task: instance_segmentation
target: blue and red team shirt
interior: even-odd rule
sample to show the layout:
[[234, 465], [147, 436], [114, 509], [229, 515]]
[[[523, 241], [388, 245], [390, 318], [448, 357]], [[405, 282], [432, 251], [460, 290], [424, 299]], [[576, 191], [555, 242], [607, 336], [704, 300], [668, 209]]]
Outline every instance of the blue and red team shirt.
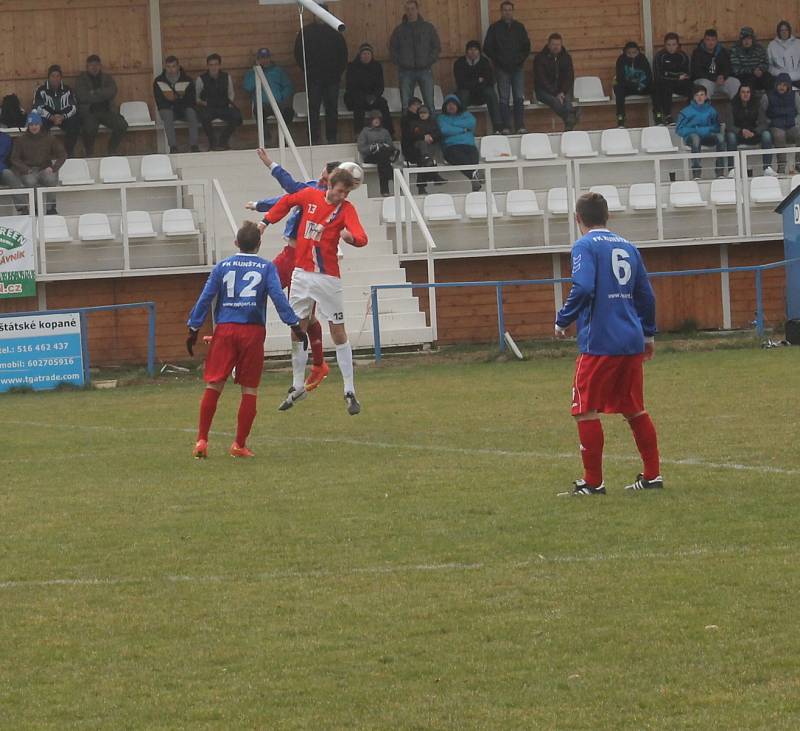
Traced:
[[272, 299], [281, 320], [288, 325], [298, 324], [299, 319], [289, 303], [281, 287], [277, 271], [274, 265], [256, 254], [238, 253], [216, 264], [210, 274], [202, 292], [189, 316], [188, 326], [195, 330], [199, 329], [205, 320], [213, 299], [217, 298], [214, 314], [216, 324], [229, 323], [266, 325], [266, 313], [267, 297]]
[[[295, 180], [288, 171], [277, 163], [270, 172], [286, 193], [293, 193], [308, 187], [326, 191], [326, 187], [320, 184], [318, 180], [308, 181], [304, 183]], [[284, 238], [295, 240], [296, 238], [302, 212], [297, 206], [292, 212], [287, 220], [284, 231]], [[263, 213], [268, 211], [279, 201], [282, 196], [260, 199], [256, 204], [256, 210]]]
[[556, 324], [564, 329], [577, 319], [577, 332], [578, 348], [581, 353], [596, 355], [625, 355], [643, 353], [645, 338], [655, 336], [655, 297], [638, 249], [624, 238], [606, 229], [592, 229], [574, 243], [572, 250], [572, 285], [568, 298], [557, 315]]
[[338, 245], [341, 231], [346, 228], [354, 237], [354, 246], [359, 247], [367, 245], [368, 238], [361, 224], [354, 206], [347, 199], [338, 205], [331, 205], [326, 199], [326, 191], [307, 187], [295, 193], [283, 196], [264, 217], [265, 222], [272, 224], [282, 219], [295, 205], [302, 206], [302, 215], [296, 239], [296, 267], [312, 272], [316, 272], [339, 278]]

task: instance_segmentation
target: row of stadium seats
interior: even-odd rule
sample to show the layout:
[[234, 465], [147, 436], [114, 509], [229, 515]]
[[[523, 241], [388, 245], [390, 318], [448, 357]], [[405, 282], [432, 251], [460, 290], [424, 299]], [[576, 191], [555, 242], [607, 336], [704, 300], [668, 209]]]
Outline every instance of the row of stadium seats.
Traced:
[[[174, 172], [169, 156], [161, 154], [154, 154], [141, 157], [141, 178], [144, 182], [178, 180], [178, 175]], [[136, 182], [137, 178], [133, 176], [128, 158], [119, 156], [100, 158], [99, 175], [102, 183], [109, 184]], [[93, 185], [96, 181], [91, 175], [86, 159], [71, 158], [66, 160], [64, 164], [59, 170], [59, 181], [61, 185]]]
[[[115, 240], [120, 233], [113, 230], [108, 216], [103, 213], [87, 213], [80, 215], [78, 222], [78, 241], [102, 241]], [[167, 237], [183, 237], [200, 235], [192, 211], [187, 209], [171, 209], [163, 212], [161, 219], [161, 234]], [[129, 239], [155, 238], [158, 234], [153, 224], [151, 213], [147, 211], [127, 211], [125, 221]], [[59, 215], [51, 215], [44, 218], [44, 234], [45, 244], [70, 243], [75, 240], [64, 217]]]
[[[143, 101], [128, 101], [121, 103], [119, 110], [120, 114], [126, 119], [129, 129], [155, 129], [155, 123], [150, 113], [149, 105]], [[0, 131], [4, 132], [12, 136], [18, 135], [24, 132], [25, 128], [10, 127], [12, 128], [0, 127]], [[100, 129], [106, 129], [102, 124]]]

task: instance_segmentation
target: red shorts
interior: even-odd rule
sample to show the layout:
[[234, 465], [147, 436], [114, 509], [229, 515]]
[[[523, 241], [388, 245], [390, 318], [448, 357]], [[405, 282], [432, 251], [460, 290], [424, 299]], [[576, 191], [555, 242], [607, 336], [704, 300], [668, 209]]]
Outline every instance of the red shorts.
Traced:
[[602, 355], [580, 354], [577, 359], [572, 392], [572, 408], [571, 412], [573, 416], [593, 411], [604, 413], [619, 413], [629, 415], [644, 411], [643, 384], [643, 354], [627, 355]]
[[286, 290], [290, 285], [293, 271], [295, 267], [295, 246], [286, 245], [283, 249], [272, 261], [276, 268], [280, 279], [281, 288]]
[[227, 380], [232, 371], [236, 368], [235, 383], [252, 388], [257, 388], [261, 381], [264, 359], [264, 345], [266, 330], [264, 326], [255, 324], [223, 323], [214, 328], [213, 336], [205, 362], [204, 379], [208, 384]]

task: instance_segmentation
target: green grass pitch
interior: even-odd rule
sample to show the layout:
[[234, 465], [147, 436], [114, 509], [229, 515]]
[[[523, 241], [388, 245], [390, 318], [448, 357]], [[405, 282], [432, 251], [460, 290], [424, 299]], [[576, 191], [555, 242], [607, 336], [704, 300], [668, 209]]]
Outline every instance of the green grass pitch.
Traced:
[[362, 415], [346, 416], [337, 369], [316, 393], [285, 415], [276, 410], [288, 384], [286, 373], [265, 373], [251, 445], [258, 459], [247, 461], [228, 458], [239, 394], [230, 385], [219, 405], [207, 462], [190, 459], [202, 383], [194, 378], [99, 391], [4, 395], [0, 556], [0, 728], [15, 729], [800, 729], [800, 633], [797, 622], [800, 431], [798, 424], [800, 349], [662, 352], [645, 368], [648, 405], [659, 431], [666, 489], [626, 495], [621, 487], [640, 471], [633, 441], [621, 417], [605, 417], [607, 497], [557, 498], [580, 474], [576, 432], [568, 411], [573, 360], [565, 357], [536, 357], [523, 363], [420, 357], [356, 371]]

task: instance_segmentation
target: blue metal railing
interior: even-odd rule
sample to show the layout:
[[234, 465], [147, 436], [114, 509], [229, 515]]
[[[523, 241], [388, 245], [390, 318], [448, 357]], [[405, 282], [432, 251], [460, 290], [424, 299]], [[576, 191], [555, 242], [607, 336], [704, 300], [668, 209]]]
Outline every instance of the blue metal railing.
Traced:
[[[571, 277], [541, 279], [430, 283], [413, 283], [372, 285], [370, 291], [375, 357], [376, 362], [382, 360], [378, 294], [379, 290], [402, 289], [429, 289], [472, 287], [496, 287], [498, 334], [498, 344], [501, 351], [505, 350], [506, 345], [504, 340], [505, 324], [503, 301], [503, 288], [509, 286], [552, 285], [572, 282]], [[763, 294], [762, 275], [763, 271], [784, 267], [788, 264], [800, 262], [800, 258], [794, 258], [762, 265], [683, 270], [649, 273], [649, 278], [689, 276], [730, 273], [755, 272], [756, 304], [756, 328], [759, 334], [763, 336], [764, 328]]]

